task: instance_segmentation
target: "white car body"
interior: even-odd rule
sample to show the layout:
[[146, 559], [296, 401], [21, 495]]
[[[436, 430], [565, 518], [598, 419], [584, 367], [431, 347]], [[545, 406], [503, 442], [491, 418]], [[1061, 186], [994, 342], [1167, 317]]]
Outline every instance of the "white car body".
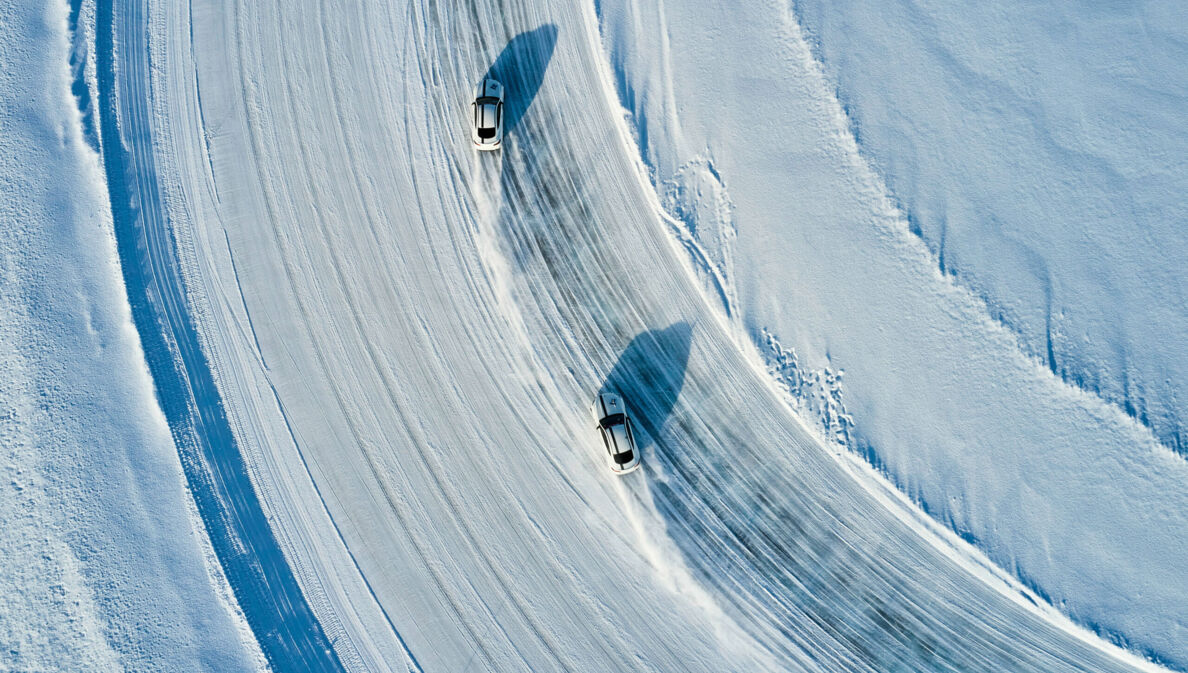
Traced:
[[497, 80], [486, 78], [478, 85], [474, 103], [472, 103], [472, 141], [477, 149], [487, 151], [500, 149], [503, 138], [503, 110], [504, 88]]
[[592, 411], [606, 460], [612, 472], [618, 475], [625, 475], [638, 469], [640, 465], [640, 456], [635, 443], [631, 420], [627, 415], [625, 405], [620, 396], [612, 392], [602, 392], [597, 396]]

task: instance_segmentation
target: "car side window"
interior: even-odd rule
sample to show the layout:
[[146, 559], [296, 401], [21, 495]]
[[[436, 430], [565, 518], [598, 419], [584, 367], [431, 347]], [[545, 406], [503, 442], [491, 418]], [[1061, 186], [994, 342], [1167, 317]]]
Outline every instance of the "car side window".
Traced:
[[609, 453], [611, 453], [611, 448], [606, 435], [606, 431], [600, 427], [599, 429], [602, 440], [603, 440], [604, 446]]

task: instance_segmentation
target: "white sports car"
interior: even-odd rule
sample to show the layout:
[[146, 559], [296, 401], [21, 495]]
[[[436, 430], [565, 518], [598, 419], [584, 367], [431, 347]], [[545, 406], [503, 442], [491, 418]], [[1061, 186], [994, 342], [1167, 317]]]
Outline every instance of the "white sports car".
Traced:
[[472, 106], [473, 119], [472, 134], [473, 143], [477, 149], [487, 151], [499, 149], [503, 138], [503, 105], [504, 87], [497, 81], [486, 77], [478, 86], [475, 100]]
[[620, 476], [638, 469], [640, 465], [640, 457], [636, 447], [631, 422], [626, 413], [625, 405], [620, 396], [612, 392], [601, 392], [596, 399], [593, 408], [593, 413], [611, 471]]

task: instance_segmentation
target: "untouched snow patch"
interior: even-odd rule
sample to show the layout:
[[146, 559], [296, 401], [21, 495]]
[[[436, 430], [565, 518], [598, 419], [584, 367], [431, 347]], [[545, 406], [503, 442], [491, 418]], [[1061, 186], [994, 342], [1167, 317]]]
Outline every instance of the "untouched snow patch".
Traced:
[[5, 456], [0, 468], [0, 578], [0, 669], [82, 671], [156, 670], [259, 670], [263, 665], [255, 644], [228, 599], [188, 495], [169, 430], [156, 403], [121, 282], [107, 201], [89, 114], [90, 43], [83, 31], [70, 46], [69, 31], [94, 10], [90, 3], [11, 3], [0, 10], [0, 87], [7, 101], [0, 114], [0, 154], [7, 158], [0, 170], [0, 323], [0, 440]]
[[1108, 5], [1035, 4], [997, 1], [964, 6], [899, 1], [854, 4], [801, 0], [794, 4], [840, 97], [863, 152], [885, 180], [943, 273], [951, 274], [985, 301], [991, 314], [1018, 335], [1023, 348], [1064, 380], [1104, 399], [1149, 428], [1163, 444], [1188, 459], [1188, 264], [1188, 198], [1188, 124], [1188, 6], [1163, 0]]

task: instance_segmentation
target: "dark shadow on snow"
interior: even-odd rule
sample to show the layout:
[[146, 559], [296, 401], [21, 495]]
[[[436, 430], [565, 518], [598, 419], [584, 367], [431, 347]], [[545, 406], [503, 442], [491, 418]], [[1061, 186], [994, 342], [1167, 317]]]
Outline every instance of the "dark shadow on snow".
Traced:
[[[601, 391], [612, 390], [623, 396], [634, 423], [645, 430], [647, 435], [655, 442], [672, 412], [683, 386], [691, 347], [692, 327], [688, 322], [678, 322], [665, 329], [645, 331], [636, 336], [622, 353], [601, 387]], [[641, 451], [646, 448], [643, 436], [639, 438]]]
[[508, 43], [494, 63], [490, 66], [483, 77], [496, 79], [504, 85], [504, 134], [510, 134], [527, 111], [539, 91], [556, 43], [558, 31], [556, 25], [550, 23], [519, 34]]
[[[149, 99], [141, 94], [118, 98], [117, 91], [139, 92], [135, 85], [148, 65], [148, 50], [136, 37], [145, 35], [142, 14], [120, 10], [111, 0], [99, 0], [95, 7], [97, 120], [116, 244], [132, 316], [154, 386], [157, 401], [169, 424], [187, 483], [214, 552], [241, 611], [272, 671], [345, 671], [286, 558], [256, 493], [192, 319], [179, 268], [177, 246], [161, 197], [153, 156], [149, 148], [152, 126]], [[224, 670], [223, 653], [211, 650], [195, 663], [196, 670]]]

